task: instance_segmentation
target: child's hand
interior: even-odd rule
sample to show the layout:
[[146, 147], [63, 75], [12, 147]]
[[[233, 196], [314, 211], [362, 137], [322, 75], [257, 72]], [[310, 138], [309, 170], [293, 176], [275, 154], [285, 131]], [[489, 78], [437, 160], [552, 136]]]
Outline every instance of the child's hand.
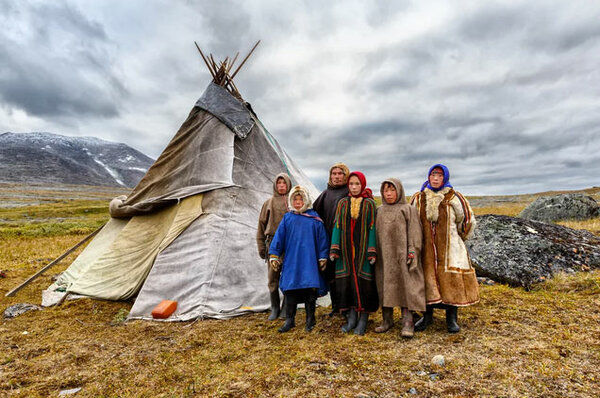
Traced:
[[319, 262], [319, 267], [320, 271], [325, 271], [327, 263], [327, 260], [325, 259], [320, 259]]
[[370, 265], [374, 265], [376, 262], [376, 258], [371, 258], [369, 261]]
[[272, 259], [271, 261], [270, 259], [270, 264], [273, 270], [275, 271], [279, 271], [281, 264], [280, 260], [276, 259]]
[[412, 251], [408, 253], [407, 260], [407, 265], [411, 265], [415, 256], [414, 251], [413, 253]]

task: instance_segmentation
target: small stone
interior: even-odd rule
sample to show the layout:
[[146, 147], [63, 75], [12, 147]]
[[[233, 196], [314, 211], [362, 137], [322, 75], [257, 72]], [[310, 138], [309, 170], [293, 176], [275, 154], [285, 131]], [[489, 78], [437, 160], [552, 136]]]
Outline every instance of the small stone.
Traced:
[[408, 394], [415, 395], [417, 394], [417, 392], [416, 388], [413, 387], [408, 390]]
[[425, 376], [428, 374], [424, 371], [419, 371], [415, 374], [418, 376]]
[[442, 367], [445, 365], [445, 359], [443, 355], [437, 355], [432, 358], [432, 364]]
[[429, 375], [429, 379], [432, 381], [434, 381], [438, 379], [439, 377], [440, 376], [436, 373], [432, 373]]
[[75, 394], [79, 392], [82, 388], [80, 387], [75, 388], [66, 390], [63, 390], [59, 392], [59, 396], [63, 396]]
[[27, 303], [19, 303], [14, 305], [7, 307], [3, 315], [5, 319], [8, 319], [16, 317], [25, 313], [32, 310], [41, 310], [42, 308], [36, 305], [31, 304]]
[[30, 333], [28, 331], [24, 331], [20, 334], [24, 335], [28, 335]]

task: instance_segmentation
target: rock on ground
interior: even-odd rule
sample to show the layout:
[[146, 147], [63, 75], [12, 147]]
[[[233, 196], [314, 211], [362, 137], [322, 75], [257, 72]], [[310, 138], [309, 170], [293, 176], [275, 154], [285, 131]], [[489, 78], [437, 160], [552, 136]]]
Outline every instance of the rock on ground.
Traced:
[[600, 216], [600, 206], [592, 197], [581, 194], [565, 194], [561, 195], [540, 197], [527, 206], [518, 216], [522, 218], [546, 222], [550, 222], [564, 220], [583, 220], [593, 218]]
[[473, 236], [466, 243], [478, 276], [487, 277], [498, 282], [529, 288], [532, 284], [544, 281], [559, 272], [572, 273], [578, 271], [585, 271], [591, 268], [600, 268], [600, 238], [588, 232], [536, 221], [497, 215], [484, 215], [477, 218], [478, 224]]
[[32, 310], [41, 310], [42, 308], [36, 305], [31, 304], [27, 303], [20, 303], [10, 306], [5, 310], [3, 315], [5, 319], [8, 319], [16, 317], [25, 313]]

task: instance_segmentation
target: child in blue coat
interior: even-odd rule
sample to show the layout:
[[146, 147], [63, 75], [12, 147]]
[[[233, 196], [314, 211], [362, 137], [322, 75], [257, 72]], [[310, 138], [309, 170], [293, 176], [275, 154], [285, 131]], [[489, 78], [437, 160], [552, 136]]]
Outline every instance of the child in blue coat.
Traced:
[[311, 331], [316, 324], [315, 313], [317, 297], [327, 294], [327, 285], [322, 275], [326, 265], [329, 248], [329, 243], [323, 222], [311, 207], [311, 201], [306, 189], [296, 185], [289, 194], [289, 202], [292, 208], [290, 212], [285, 214], [272, 240], [269, 251], [271, 267], [275, 270], [281, 269], [281, 274], [279, 286], [284, 293], [286, 306], [286, 320], [278, 332], [286, 332], [295, 326], [295, 316], [298, 303], [304, 302], [306, 311], [306, 331]]

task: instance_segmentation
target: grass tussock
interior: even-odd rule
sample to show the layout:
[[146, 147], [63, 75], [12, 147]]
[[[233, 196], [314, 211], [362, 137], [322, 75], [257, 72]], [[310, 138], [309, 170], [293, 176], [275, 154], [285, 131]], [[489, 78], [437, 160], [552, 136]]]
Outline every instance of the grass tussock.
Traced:
[[[286, 396], [297, 397], [326, 396], [342, 397], [369, 396], [378, 397], [407, 396], [409, 388], [416, 388], [417, 396], [480, 397], [519, 397], [523, 396], [576, 397], [596, 396], [600, 384], [600, 271], [570, 275], [561, 275], [528, 291], [503, 285], [481, 286], [481, 303], [459, 310], [460, 334], [447, 335], [442, 311], [436, 309], [434, 326], [409, 341], [400, 339], [399, 313], [395, 313], [396, 327], [380, 336], [372, 331], [381, 321], [380, 312], [372, 316], [366, 336], [343, 335], [339, 329], [344, 320], [327, 316], [328, 308], [318, 308], [316, 328], [310, 333], [304, 332], [304, 311], [298, 310], [296, 329], [283, 335], [276, 332], [282, 321], [268, 322], [266, 314], [255, 314], [224, 321], [208, 320], [186, 323], [123, 321], [132, 303], [85, 299], [65, 302], [62, 306], [29, 312], [13, 320], [0, 320], [0, 396], [19, 397], [57, 396], [60, 390], [81, 387], [78, 397], [98, 397]], [[54, 235], [0, 235], [0, 268], [6, 276], [0, 279], [0, 310], [19, 302], [39, 303], [41, 291], [51, 284], [51, 276], [65, 269], [75, 257], [75, 253], [13, 297], [8, 299], [3, 295], [83, 237], [73, 233], [58, 233]], [[49, 208], [48, 223], [63, 224], [61, 217], [80, 217], [79, 209]], [[99, 212], [83, 213], [83, 224], [93, 225]], [[445, 367], [436, 367], [430, 360], [437, 354], [445, 355]], [[20, 222], [35, 209], [22, 210], [21, 216], [9, 215], [10, 222]], [[515, 213], [515, 208], [491, 208], [497, 214]], [[86, 206], [74, 200], [73, 206]]]

